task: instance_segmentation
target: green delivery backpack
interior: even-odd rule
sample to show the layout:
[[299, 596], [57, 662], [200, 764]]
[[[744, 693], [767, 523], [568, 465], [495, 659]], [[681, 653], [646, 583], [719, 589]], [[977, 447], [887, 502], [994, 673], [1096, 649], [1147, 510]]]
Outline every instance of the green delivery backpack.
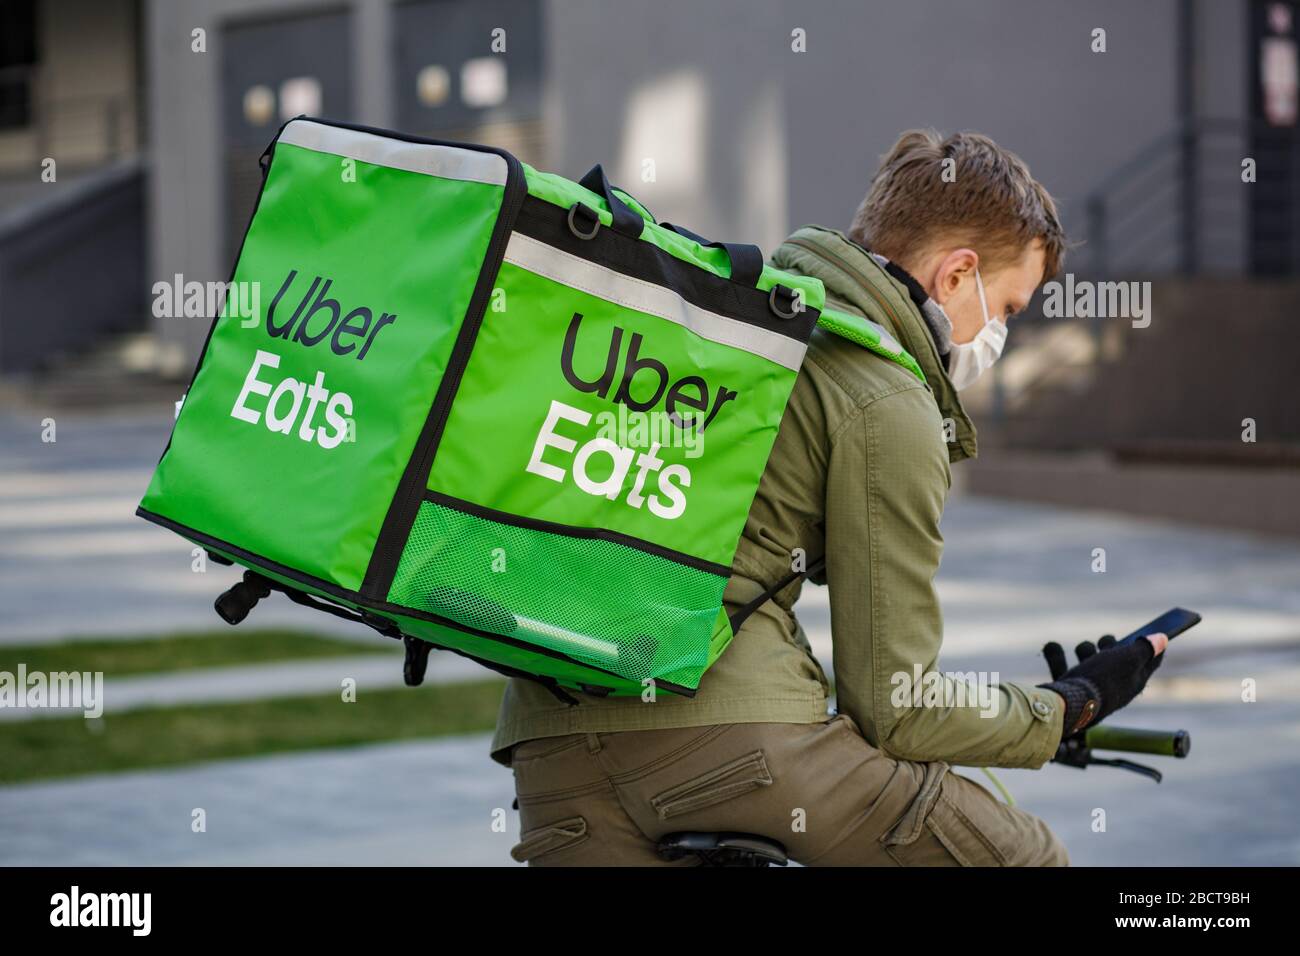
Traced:
[[[820, 282], [767, 268], [755, 246], [714, 243], [655, 219], [595, 167], [579, 184], [531, 168], [499, 148], [440, 142], [301, 116], [285, 124], [262, 156], [263, 185], [236, 262], [230, 290], [257, 304], [246, 318], [227, 308], [216, 318], [138, 514], [206, 548], [214, 560], [250, 569], [215, 605], [232, 625], [272, 590], [407, 642], [407, 683], [420, 683], [431, 646], [452, 650], [505, 674], [539, 680], [558, 696], [639, 694], [648, 685], [691, 697], [738, 627], [721, 604], [733, 555], [825, 295]], [[826, 327], [913, 369], [911, 358], [868, 321], [841, 313], [823, 318]]]

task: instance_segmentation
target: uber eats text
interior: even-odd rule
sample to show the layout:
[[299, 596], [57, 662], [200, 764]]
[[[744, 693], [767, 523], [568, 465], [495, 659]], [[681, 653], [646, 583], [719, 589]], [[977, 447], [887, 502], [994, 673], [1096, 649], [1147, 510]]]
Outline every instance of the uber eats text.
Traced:
[[[689, 467], [681, 463], [666, 464], [659, 454], [664, 442], [649, 439], [648, 446], [629, 447], [607, 436], [604, 429], [578, 447], [581, 431], [592, 423], [592, 413], [553, 399], [535, 442], [526, 471], [561, 484], [570, 478], [582, 492], [614, 501], [621, 497], [628, 508], [645, 509], [660, 519], [673, 520], [684, 514], [692, 478]], [[616, 325], [611, 330], [602, 368], [579, 371], [575, 366], [575, 353], [584, 315], [575, 312], [567, 329], [560, 357], [561, 373], [576, 391], [596, 395], [634, 413], [648, 413], [662, 404], [666, 418], [680, 433], [700, 436], [738, 392], [719, 384], [713, 392], [702, 376], [689, 374], [675, 380], [665, 363], [647, 354], [645, 337]], [[629, 491], [623, 497], [623, 488], [629, 476], [634, 477]], [[646, 489], [653, 474], [654, 490]]]
[[[230, 413], [233, 418], [255, 425], [262, 421], [271, 432], [296, 436], [305, 443], [314, 441], [325, 449], [335, 449], [346, 437], [354, 403], [349, 393], [327, 389], [324, 370], [317, 370], [311, 383], [287, 376], [275, 384], [261, 378], [261, 372], [278, 368], [282, 357], [275, 352], [258, 349]], [[345, 312], [338, 299], [326, 297], [334, 280], [320, 276], [313, 277], [290, 317], [277, 324], [276, 311], [298, 275], [297, 270], [290, 270], [266, 313], [266, 332], [272, 338], [310, 348], [328, 341], [330, 352], [343, 357], [355, 355], [355, 360], [364, 361], [381, 330], [398, 319], [396, 315], [359, 306]]]

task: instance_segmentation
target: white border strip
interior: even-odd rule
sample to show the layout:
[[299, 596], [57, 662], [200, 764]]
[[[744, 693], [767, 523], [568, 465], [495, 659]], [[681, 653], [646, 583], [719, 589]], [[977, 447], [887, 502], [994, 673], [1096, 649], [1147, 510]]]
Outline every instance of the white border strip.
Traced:
[[505, 261], [554, 281], [637, 311], [656, 316], [684, 327], [707, 340], [739, 349], [762, 357], [793, 371], [799, 371], [807, 346], [791, 338], [699, 307], [689, 302], [670, 289], [611, 270], [514, 231], [506, 248]]
[[309, 121], [294, 120], [285, 127], [278, 141], [303, 148], [350, 158], [366, 163], [444, 178], [505, 186], [508, 168], [505, 158], [497, 154], [441, 145], [414, 143], [373, 134]]

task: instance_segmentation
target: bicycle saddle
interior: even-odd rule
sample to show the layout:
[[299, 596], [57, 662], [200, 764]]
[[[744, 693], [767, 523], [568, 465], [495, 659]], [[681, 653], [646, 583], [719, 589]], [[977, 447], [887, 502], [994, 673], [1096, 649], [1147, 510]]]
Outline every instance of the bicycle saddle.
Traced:
[[779, 842], [760, 835], [736, 832], [675, 832], [662, 837], [657, 845], [657, 851], [661, 858], [668, 861], [678, 860], [688, 855], [696, 855], [707, 866], [759, 867], [773, 865], [786, 866], [788, 862], [786, 848]]

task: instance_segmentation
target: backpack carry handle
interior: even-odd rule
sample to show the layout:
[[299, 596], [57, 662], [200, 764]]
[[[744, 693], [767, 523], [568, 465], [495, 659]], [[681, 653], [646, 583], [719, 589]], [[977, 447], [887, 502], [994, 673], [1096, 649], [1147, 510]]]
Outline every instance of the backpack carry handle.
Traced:
[[580, 186], [603, 196], [611, 212], [613, 222], [612, 227], [617, 232], [634, 239], [639, 238], [645, 221], [641, 216], [616, 195], [600, 164], [595, 164], [579, 182]]
[[[708, 248], [723, 248], [729, 256], [732, 280], [744, 286], [756, 286], [763, 270], [763, 254], [756, 245], [710, 241], [688, 229], [668, 223], [659, 223], [665, 228]], [[595, 164], [579, 182], [581, 186], [601, 195], [605, 200], [611, 212], [614, 231], [632, 238], [639, 238], [644, 226], [645, 220], [616, 194], [600, 164]]]
[[744, 286], [756, 286], [761, 275], [764, 262], [763, 254], [756, 245], [713, 241], [708, 240], [686, 228], [665, 222], [660, 224], [667, 229], [694, 241], [705, 247], [725, 249], [730, 259], [732, 280]]

